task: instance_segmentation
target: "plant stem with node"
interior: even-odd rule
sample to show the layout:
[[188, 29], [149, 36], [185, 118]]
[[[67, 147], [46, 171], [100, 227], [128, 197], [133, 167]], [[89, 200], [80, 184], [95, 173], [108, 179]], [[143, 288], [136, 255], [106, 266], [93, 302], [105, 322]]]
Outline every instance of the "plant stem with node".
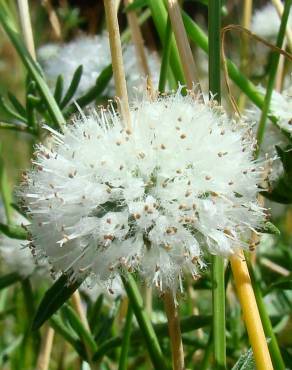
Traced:
[[180, 7], [177, 0], [168, 0], [167, 3], [168, 7], [168, 11], [171, 22], [172, 27], [175, 37], [184, 73], [186, 80], [187, 86], [190, 91], [193, 87], [194, 83], [198, 84], [198, 88], [200, 89], [199, 81], [195, 63], [187, 36], [185, 28], [182, 19]]
[[36, 55], [33, 37], [33, 35], [29, 10], [28, 0], [18, 0], [18, 4], [20, 20], [22, 32], [24, 40], [26, 47], [30, 54], [34, 61], [35, 59], [36, 61]]
[[181, 370], [185, 369], [184, 360], [184, 354], [181, 333], [180, 325], [179, 314], [177, 307], [175, 304], [173, 294], [171, 291], [167, 290], [163, 295], [165, 311], [167, 316], [169, 333], [171, 345], [172, 352], [172, 356], [173, 370]]
[[[241, 58], [241, 68], [240, 68], [247, 77], [249, 73], [249, 52], [250, 54], [249, 40], [248, 36], [244, 34], [242, 37]], [[252, 16], [252, 10], [253, 0], [244, 0], [243, 5], [243, 9], [242, 26], [248, 29], [250, 29], [251, 20]], [[239, 98], [239, 102], [238, 104], [240, 112], [244, 110], [246, 102], [246, 95], [242, 93], [241, 93]]]
[[[225, 369], [226, 365], [226, 354], [225, 313], [225, 293], [224, 270], [224, 259], [220, 256], [212, 256], [212, 289], [213, 331], [213, 345], [215, 365], [215, 369]], [[221, 103], [221, 70], [220, 66], [221, 62], [220, 43], [221, 13], [221, 0], [210, 0], [208, 7], [208, 23], [209, 45], [209, 89], [210, 93], [219, 104]]]
[[46, 329], [44, 336], [42, 338], [41, 348], [37, 361], [36, 370], [49, 370], [50, 357], [51, 355], [52, 348], [54, 336], [54, 329], [52, 329], [49, 325]]
[[230, 261], [233, 274], [238, 297], [240, 301], [244, 319], [246, 326], [255, 361], [257, 370], [273, 370], [273, 366], [271, 360], [267, 343], [255, 297], [252, 286], [250, 277], [244, 256], [242, 252], [239, 252], [239, 254], [231, 256]]
[[117, 15], [116, 2], [115, 0], [104, 0], [104, 5], [106, 17], [107, 27], [109, 35], [110, 46], [111, 52], [113, 73], [114, 77], [116, 92], [120, 113], [125, 123], [125, 128], [130, 134], [132, 130], [129, 104], [126, 84], [125, 73], [123, 64], [122, 53], [121, 41], [119, 28]]

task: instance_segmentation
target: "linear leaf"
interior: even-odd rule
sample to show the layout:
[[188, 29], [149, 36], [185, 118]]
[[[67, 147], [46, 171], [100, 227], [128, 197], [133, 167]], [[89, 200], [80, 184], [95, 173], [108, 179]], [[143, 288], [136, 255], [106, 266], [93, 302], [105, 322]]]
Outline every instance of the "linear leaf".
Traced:
[[38, 308], [32, 324], [32, 330], [36, 330], [41, 327], [43, 323], [51, 317], [71, 296], [74, 292], [81, 285], [81, 281], [70, 282], [70, 275], [62, 274], [60, 278], [54, 283], [52, 287], [47, 290]]
[[83, 71], [83, 67], [81, 64], [75, 71], [71, 82], [69, 87], [64, 98], [60, 104], [61, 109], [63, 109], [70, 101], [73, 97], [78, 88], [82, 75]]

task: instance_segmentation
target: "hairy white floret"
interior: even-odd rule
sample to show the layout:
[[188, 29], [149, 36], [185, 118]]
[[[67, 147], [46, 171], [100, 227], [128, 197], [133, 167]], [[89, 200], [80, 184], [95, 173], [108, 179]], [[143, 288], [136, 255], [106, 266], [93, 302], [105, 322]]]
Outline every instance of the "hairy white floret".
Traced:
[[[108, 34], [104, 32], [103, 34], [94, 36], [84, 35], [64, 45], [50, 44], [42, 46], [38, 51], [38, 57], [44, 69], [45, 74], [51, 86], [54, 87], [58, 76], [62, 75], [64, 79], [64, 88], [68, 89], [74, 73], [79, 66], [83, 64], [83, 74], [78, 88], [74, 97], [77, 98], [87, 92], [89, 88], [93, 87], [97, 78], [106, 66], [107, 67], [111, 62], [111, 57]], [[135, 49], [133, 44], [125, 44], [123, 51], [123, 57], [128, 89], [131, 97], [136, 96], [144, 85], [146, 76], [140, 71], [135, 54]], [[152, 78], [155, 86], [158, 84], [159, 74], [158, 76], [159, 66], [158, 57], [152, 52], [145, 48]], [[104, 92], [106, 96], [115, 96], [115, 90], [113, 78]]]
[[126, 295], [120, 276], [118, 276], [113, 279], [102, 284], [96, 283], [96, 281], [91, 282], [85, 281], [80, 287], [81, 291], [88, 296], [91, 301], [95, 302], [101, 294], [103, 296], [105, 300], [105, 303], [111, 306], [114, 300], [118, 299], [120, 297], [125, 297]]
[[45, 252], [56, 270], [73, 271], [75, 277], [85, 274], [92, 274], [102, 281], [113, 279], [124, 267], [130, 271], [138, 271], [147, 282], [155, 285], [160, 289], [181, 287], [183, 271], [188, 271], [195, 277], [203, 266], [202, 254], [205, 249], [214, 254], [228, 257], [241, 247], [246, 247], [250, 231], [258, 226], [263, 221], [264, 215], [256, 200], [262, 167], [253, 161], [252, 151], [255, 143], [250, 134], [250, 127], [230, 120], [219, 106], [204, 104], [191, 93], [182, 98], [180, 91], [173, 95], [158, 98], [154, 101], [142, 100], [131, 108], [133, 134], [127, 133], [119, 116], [113, 111], [94, 112], [87, 117], [82, 117], [66, 127], [64, 134], [53, 132], [51, 150], [39, 144], [33, 170], [29, 172], [26, 183], [22, 189], [22, 196], [31, 218], [30, 228], [36, 250]]

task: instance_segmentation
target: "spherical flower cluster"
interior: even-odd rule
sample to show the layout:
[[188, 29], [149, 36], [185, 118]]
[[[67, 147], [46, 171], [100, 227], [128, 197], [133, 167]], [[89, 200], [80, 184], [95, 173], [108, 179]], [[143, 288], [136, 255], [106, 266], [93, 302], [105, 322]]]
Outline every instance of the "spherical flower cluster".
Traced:
[[27, 174], [26, 182], [22, 188], [21, 195], [31, 219], [30, 229], [35, 250], [44, 252], [57, 270], [73, 272], [73, 278], [91, 274], [103, 281], [109, 281], [124, 269], [138, 271], [147, 282], [156, 286], [160, 289], [181, 287], [183, 271], [188, 271], [195, 277], [203, 266], [202, 255], [205, 248], [211, 253], [226, 256], [233, 254], [239, 248], [247, 246], [250, 231], [259, 226], [264, 220], [264, 211], [257, 203], [258, 185], [263, 170], [259, 163], [253, 161], [252, 151], [255, 145], [249, 126], [229, 119], [221, 108], [212, 103], [206, 105], [191, 92], [184, 98], [179, 91], [175, 94], [150, 101], [145, 98], [131, 107], [132, 134], [125, 130], [121, 118], [113, 111], [92, 112], [88, 117], [83, 116], [65, 128], [64, 134], [53, 132], [51, 150], [39, 144], [33, 170]]
[[[64, 88], [68, 89], [74, 73], [77, 68], [81, 65], [83, 66], [83, 73], [78, 88], [74, 97], [77, 98], [85, 93], [94, 85], [97, 78], [106, 66], [107, 67], [111, 62], [111, 56], [109, 44], [109, 39], [107, 33], [94, 36], [82, 36], [64, 45], [50, 44], [42, 46], [38, 51], [38, 58], [44, 69], [44, 71], [50, 85], [54, 88], [58, 76], [62, 75], [64, 79]], [[139, 69], [135, 55], [135, 49], [133, 44], [128, 44], [124, 46], [123, 55], [126, 77], [129, 90], [130, 96], [134, 97], [145, 84], [145, 78]], [[157, 71], [159, 71], [159, 65], [157, 57], [154, 52], [146, 51], [152, 79], [155, 86], [158, 84], [159, 77]], [[106, 96], [115, 96], [115, 89], [113, 79], [112, 79], [104, 93]]]
[[[280, 27], [280, 18], [278, 14], [276, 9], [273, 4], [270, 3], [262, 8], [256, 10], [252, 18], [251, 30], [258, 35], [263, 38], [271, 41], [275, 41]], [[288, 22], [289, 25], [292, 26], [292, 15], [290, 14]]]

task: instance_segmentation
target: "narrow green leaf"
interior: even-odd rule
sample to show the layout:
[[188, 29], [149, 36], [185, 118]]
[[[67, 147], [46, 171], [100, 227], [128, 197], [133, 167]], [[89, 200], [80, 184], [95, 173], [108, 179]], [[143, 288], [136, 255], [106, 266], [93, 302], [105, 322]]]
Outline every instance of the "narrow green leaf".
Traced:
[[[95, 86], [88, 91], [87, 93], [76, 100], [77, 105], [82, 108], [84, 106], [90, 103], [96, 99], [97, 97], [101, 95], [104, 90], [107, 86], [112, 77], [112, 66], [110, 63], [110, 65], [104, 68], [104, 69], [98, 77]], [[64, 111], [65, 118], [66, 117], [68, 117], [76, 112], [78, 109], [75, 103], [76, 102], [72, 102]]]
[[36, 314], [33, 321], [32, 326], [32, 330], [36, 330], [41, 327], [43, 323], [51, 317], [71, 296], [80, 285], [83, 282], [79, 281], [71, 282], [68, 275], [63, 274], [53, 285], [52, 287], [47, 290], [39, 306]]
[[56, 101], [59, 106], [63, 95], [64, 80], [62, 75], [59, 75], [56, 82], [54, 94], [54, 98]]
[[73, 97], [78, 88], [82, 75], [83, 71], [83, 67], [81, 64], [76, 70], [74, 73], [72, 80], [68, 89], [65, 96], [60, 105], [61, 109], [63, 109], [70, 101]]
[[22, 278], [19, 274], [15, 273], [9, 273], [9, 274], [2, 276], [0, 276], [0, 290], [1, 290], [22, 280]]
[[95, 327], [96, 329], [96, 325], [99, 321], [97, 319], [100, 314], [101, 308], [102, 308], [103, 300], [104, 297], [103, 294], [100, 294], [93, 306], [90, 310], [89, 313], [88, 321], [92, 332], [94, 333], [96, 332]]
[[0, 125], [0, 129], [6, 129], [21, 132], [27, 132], [31, 134], [34, 134], [27, 125], [21, 123], [17, 123], [11, 122], [7, 120], [1, 120]]
[[8, 105], [6, 103], [3, 97], [1, 95], [0, 98], [0, 106], [5, 113], [10, 117], [8, 118], [13, 118], [17, 120], [22, 122], [27, 123], [27, 121], [26, 117], [21, 115], [11, 107]]
[[65, 304], [62, 309], [66, 318], [80, 339], [85, 342], [85, 347], [89, 347], [91, 352], [93, 353], [97, 350], [97, 346], [94, 339], [91, 334], [84, 326], [76, 313], [70, 306]]
[[129, 368], [127, 367], [128, 361], [128, 353], [130, 340], [131, 334], [132, 323], [133, 315], [133, 311], [130, 305], [128, 305], [128, 309], [125, 326], [123, 334], [123, 338], [121, 352], [119, 362], [119, 370], [126, 370]]
[[100, 361], [105, 354], [118, 347], [121, 346], [122, 340], [122, 338], [120, 337], [115, 337], [110, 339], [109, 339], [100, 345], [97, 351], [94, 355], [93, 357], [93, 361], [96, 362]]
[[19, 114], [24, 117], [26, 116], [26, 111], [25, 109], [15, 96], [11, 93], [9, 91], [7, 95], [11, 103]]
[[27, 232], [22, 226], [14, 225], [10, 224], [8, 225], [0, 223], [0, 230], [2, 233], [10, 238], [15, 239], [23, 240], [27, 240], [28, 233]]
[[61, 318], [57, 315], [53, 315], [50, 320], [50, 324], [55, 331], [63, 337], [66, 341], [72, 345], [72, 346], [80, 356], [82, 359], [87, 360], [86, 350], [85, 349], [84, 345], [72, 330], [71, 330], [63, 323]]

